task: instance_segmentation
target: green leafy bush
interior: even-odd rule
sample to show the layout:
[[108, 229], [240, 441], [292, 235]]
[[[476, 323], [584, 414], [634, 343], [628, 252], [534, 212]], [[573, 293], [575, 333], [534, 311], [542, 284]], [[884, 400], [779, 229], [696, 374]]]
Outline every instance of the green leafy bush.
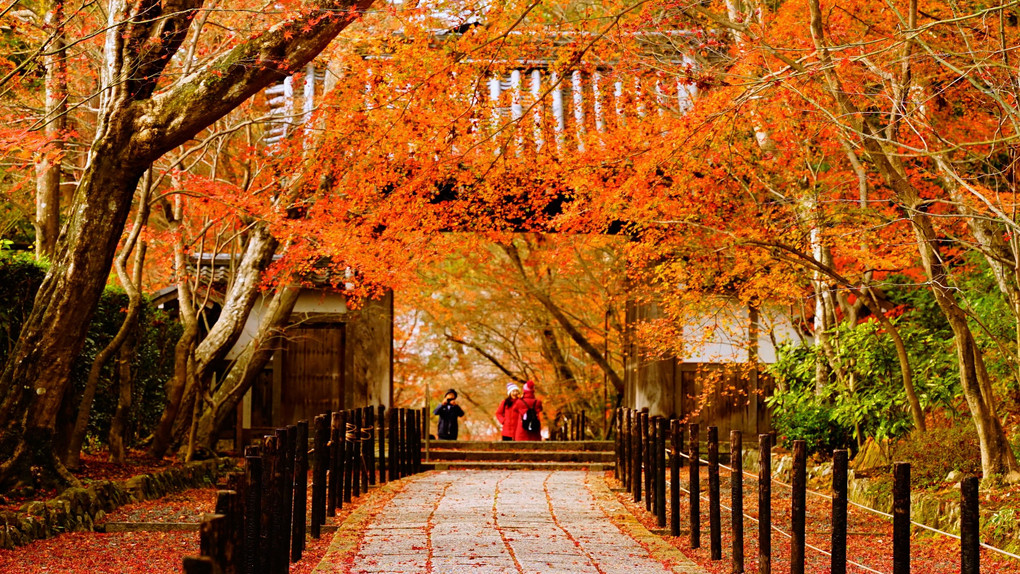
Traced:
[[[134, 376], [132, 402], [128, 425], [128, 444], [148, 434], [157, 422], [165, 403], [165, 383], [172, 375], [174, 346], [181, 333], [181, 326], [146, 301], [142, 307], [139, 331], [134, 338], [131, 369]], [[33, 301], [45, 274], [45, 269], [27, 255], [0, 253], [0, 366], [6, 360], [16, 342], [22, 326], [32, 307]], [[127, 296], [121, 289], [107, 288], [102, 295], [82, 349], [72, 368], [73, 398], [81, 397], [95, 355], [114, 337], [122, 322], [127, 306]], [[103, 372], [90, 416], [88, 433], [105, 442], [117, 403], [117, 388], [114, 367], [117, 361], [111, 361]]]
[[[815, 347], [803, 345], [780, 347], [777, 362], [769, 368], [779, 389], [768, 400], [776, 430], [790, 441], [797, 439], [807, 440], [810, 451], [827, 452], [834, 448], [854, 448], [870, 437], [878, 439], [896, 438], [909, 432], [913, 427], [895, 346], [887, 331], [874, 319], [854, 325], [841, 325], [830, 333], [833, 347], [831, 359], [839, 368], [839, 374], [832, 372], [819, 392], [815, 385], [815, 364], [820, 358]], [[912, 380], [922, 409], [951, 409], [958, 393], [958, 376], [945, 340], [940, 338], [942, 332], [933, 335], [924, 323], [914, 323], [912, 313], [895, 320], [894, 325], [906, 345], [914, 375]]]

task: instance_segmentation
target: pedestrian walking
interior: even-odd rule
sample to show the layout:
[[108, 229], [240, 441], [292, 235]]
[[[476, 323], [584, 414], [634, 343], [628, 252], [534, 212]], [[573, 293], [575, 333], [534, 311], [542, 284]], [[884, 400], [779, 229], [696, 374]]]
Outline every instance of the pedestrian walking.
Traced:
[[521, 388], [512, 382], [507, 384], [507, 396], [501, 402], [496, 413], [496, 417], [501, 426], [501, 436], [503, 441], [510, 441], [514, 440], [517, 427], [520, 421], [520, 417], [515, 414], [513, 408], [515, 403], [519, 401], [521, 396]]
[[521, 399], [515, 402], [513, 409], [519, 422], [514, 435], [514, 441], [541, 441], [541, 430], [540, 415], [542, 411], [542, 401], [535, 396], [535, 385], [533, 381], [529, 380], [525, 383]]
[[458, 418], [465, 415], [464, 410], [456, 403], [457, 393], [453, 388], [446, 392], [443, 403], [436, 407], [433, 413], [439, 417], [437, 432], [438, 439], [443, 440], [457, 440], [458, 432]]

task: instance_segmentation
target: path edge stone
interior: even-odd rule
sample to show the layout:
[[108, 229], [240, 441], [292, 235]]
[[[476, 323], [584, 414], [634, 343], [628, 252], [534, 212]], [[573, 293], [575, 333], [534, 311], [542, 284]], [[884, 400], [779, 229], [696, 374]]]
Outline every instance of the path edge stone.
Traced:
[[624, 533], [634, 539], [648, 550], [652, 558], [661, 562], [667, 568], [676, 574], [708, 574], [705, 570], [694, 561], [659, 536], [651, 532], [617, 499], [605, 479], [604, 472], [588, 471], [586, 484], [600, 508]]
[[411, 481], [427, 474], [426, 472], [386, 483], [370, 491], [370, 499], [358, 505], [337, 528], [336, 532], [320, 562], [316, 565], [310, 574], [334, 574], [346, 572], [349, 566], [353, 566], [353, 558], [357, 553], [368, 523], [376, 514], [384, 506]]

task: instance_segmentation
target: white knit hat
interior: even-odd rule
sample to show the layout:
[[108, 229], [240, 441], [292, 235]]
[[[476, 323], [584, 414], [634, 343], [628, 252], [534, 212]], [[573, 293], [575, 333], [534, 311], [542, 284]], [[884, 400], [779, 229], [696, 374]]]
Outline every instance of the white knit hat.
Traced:
[[520, 387], [515, 383], [513, 382], [509, 382], [506, 387], [506, 391], [508, 395], [513, 391], [515, 390], [520, 391]]

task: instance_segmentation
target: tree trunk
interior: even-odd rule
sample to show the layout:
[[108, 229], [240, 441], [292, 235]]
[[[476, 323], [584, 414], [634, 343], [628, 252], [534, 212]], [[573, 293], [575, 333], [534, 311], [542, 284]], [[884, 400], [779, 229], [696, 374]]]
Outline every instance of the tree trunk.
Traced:
[[592, 358], [608, 377], [618, 395], [624, 393], [624, 383], [622, 378], [611, 366], [607, 358], [577, 328], [549, 296], [533, 284], [526, 272], [516, 246], [512, 244], [506, 245], [500, 245], [514, 264], [528, 291], [550, 314], [571, 338], [588, 356]]
[[863, 115], [844, 90], [825, 41], [822, 11], [818, 0], [809, 0], [811, 19], [811, 33], [822, 64], [823, 75], [828, 89], [842, 113], [858, 122], [863, 148], [885, 182], [892, 189], [911, 222], [924, 268], [937, 303], [953, 330], [962, 387], [978, 434], [984, 475], [1007, 474], [1013, 479], [1020, 479], [1020, 468], [1009, 444], [995, 409], [995, 401], [981, 352], [975, 342], [967, 322], [966, 314], [956, 301], [943, 260], [938, 252], [938, 238], [920, 195], [906, 176], [896, 151], [883, 147], [881, 130], [873, 124], [874, 119]]
[[109, 271], [130, 209], [132, 196], [143, 171], [162, 155], [185, 142], [267, 86], [306, 64], [372, 4], [372, 0], [311, 1], [293, 20], [285, 20], [245, 40], [198, 71], [167, 85], [159, 82], [189, 32], [192, 20], [201, 7], [200, 0], [172, 1], [161, 19], [150, 17], [165, 7], [154, 0], [111, 1], [104, 53], [99, 122], [53, 261], [38, 293], [31, 312], [0, 376], [0, 488], [34, 481], [30, 467], [39, 466], [48, 481], [70, 478], [52, 449], [55, 418], [68, 386], [71, 366], [80, 349]]
[[[167, 382], [166, 391], [167, 404], [153, 433], [153, 439], [148, 452], [153, 458], [162, 458], [170, 446], [173, 427], [181, 408], [186, 389], [189, 383], [189, 367], [192, 362], [194, 350], [198, 335], [199, 325], [190, 279], [187, 274], [187, 253], [183, 238], [178, 232], [178, 239], [175, 244], [174, 258], [177, 271], [178, 300], [180, 317], [183, 328], [181, 336], [175, 346], [173, 377]], [[183, 218], [183, 203], [179, 196], [175, 201], [171, 228], [177, 231]]]
[[205, 410], [198, 422], [197, 438], [194, 444], [213, 450], [217, 437], [232, 413], [236, 411], [237, 406], [273, 356], [280, 348], [281, 337], [289, 322], [290, 316], [300, 293], [300, 287], [288, 286], [277, 290], [267, 306], [255, 337], [246, 346], [212, 396], [212, 408]]
[[59, 231], [60, 199], [60, 187], [62, 180], [61, 163], [65, 146], [67, 82], [63, 0], [56, 0], [44, 18], [45, 29], [51, 29], [52, 39], [42, 61], [45, 71], [45, 125], [43, 129], [49, 147], [36, 164], [36, 208], [35, 227], [37, 260], [49, 259], [54, 256]]
[[109, 361], [114, 357], [131, 334], [137, 327], [142, 301], [142, 278], [146, 249], [146, 245], [143, 241], [139, 246], [132, 274], [129, 276], [126, 270], [126, 263], [140, 236], [142, 228], [146, 225], [149, 212], [149, 196], [151, 189], [151, 169], [139, 192], [139, 208], [134, 226], [126, 241], [121, 253], [114, 263], [119, 279], [128, 297], [128, 307], [120, 328], [108, 345], [96, 356], [91, 366], [67, 450], [64, 454], [64, 463], [71, 471], [79, 468], [81, 448], [86, 434], [91, 409], [102, 372]]
[[125, 464], [127, 457], [127, 434], [128, 420], [132, 403], [133, 377], [131, 366], [135, 356], [135, 349], [136, 337], [131, 337], [121, 348], [118, 367], [118, 400], [116, 409], [112, 419], [108, 439], [110, 455], [110, 461], [119, 464]]

